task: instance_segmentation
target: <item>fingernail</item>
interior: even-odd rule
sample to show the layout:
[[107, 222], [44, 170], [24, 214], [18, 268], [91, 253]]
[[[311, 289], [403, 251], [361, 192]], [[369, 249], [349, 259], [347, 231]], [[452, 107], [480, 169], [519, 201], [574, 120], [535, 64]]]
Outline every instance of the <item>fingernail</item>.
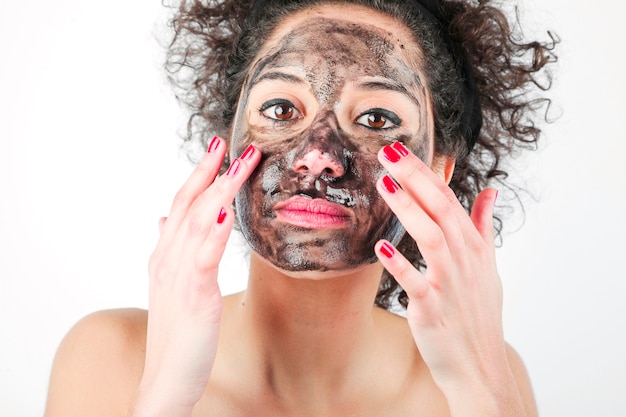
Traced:
[[409, 155], [409, 150], [400, 142], [394, 142], [392, 145], [393, 148], [400, 153], [402, 157], [405, 157]]
[[232, 162], [226, 173], [226, 176], [232, 176], [236, 175], [240, 167], [240, 163], [238, 159], [236, 159], [232, 161]]
[[253, 145], [249, 145], [243, 153], [240, 158], [243, 160], [245, 160], [250, 159], [255, 152], [255, 148]]
[[386, 174], [383, 178], [383, 185], [386, 191], [390, 193], [390, 194], [394, 194], [399, 188], [399, 187], [393, 179], [387, 175]]
[[222, 224], [227, 214], [224, 208], [221, 208], [219, 213], [218, 215], [217, 222], [218, 224]]
[[207, 152], [210, 153], [214, 152], [216, 150], [220, 143], [220, 139], [218, 136], [214, 136], [211, 141], [208, 147]]
[[386, 159], [391, 162], [394, 163], [398, 162], [401, 158], [401, 155], [389, 145], [387, 145], [383, 148], [383, 152]]
[[391, 258], [394, 256], [395, 252], [394, 248], [389, 244], [386, 242], [384, 242], [380, 248], [380, 252], [388, 258], [390, 259]]

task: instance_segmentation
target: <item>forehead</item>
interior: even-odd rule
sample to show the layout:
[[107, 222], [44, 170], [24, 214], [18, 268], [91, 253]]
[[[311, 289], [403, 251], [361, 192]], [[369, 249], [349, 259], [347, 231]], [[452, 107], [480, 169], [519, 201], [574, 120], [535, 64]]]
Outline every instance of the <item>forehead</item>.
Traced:
[[401, 83], [412, 84], [419, 80], [420, 74], [421, 51], [408, 28], [391, 17], [366, 7], [353, 5], [322, 5], [303, 10], [286, 17], [280, 22], [262, 48], [249, 76], [249, 80], [253, 81], [266, 69], [274, 67], [287, 67], [296, 64], [311, 72], [306, 78], [323, 75], [345, 78], [347, 74], [387, 77]]

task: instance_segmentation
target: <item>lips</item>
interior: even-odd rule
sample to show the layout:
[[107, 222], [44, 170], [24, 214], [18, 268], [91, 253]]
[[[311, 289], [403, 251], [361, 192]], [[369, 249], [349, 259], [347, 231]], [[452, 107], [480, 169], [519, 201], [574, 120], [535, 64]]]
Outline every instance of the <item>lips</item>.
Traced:
[[321, 229], [344, 228], [349, 226], [352, 222], [352, 212], [340, 205], [318, 198], [314, 199], [297, 196], [276, 204], [273, 208], [276, 214], [278, 221], [290, 224], [296, 226], [309, 229]]

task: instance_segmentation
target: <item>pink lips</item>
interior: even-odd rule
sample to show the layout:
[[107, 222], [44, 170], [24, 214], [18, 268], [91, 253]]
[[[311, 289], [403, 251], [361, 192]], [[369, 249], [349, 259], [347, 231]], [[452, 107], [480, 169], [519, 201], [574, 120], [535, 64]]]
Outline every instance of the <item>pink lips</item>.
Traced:
[[288, 200], [276, 204], [273, 209], [276, 213], [278, 221], [288, 223], [300, 227], [310, 229], [339, 228], [344, 228], [351, 224], [351, 212], [342, 206], [322, 199], [312, 199], [304, 197], [293, 197]]

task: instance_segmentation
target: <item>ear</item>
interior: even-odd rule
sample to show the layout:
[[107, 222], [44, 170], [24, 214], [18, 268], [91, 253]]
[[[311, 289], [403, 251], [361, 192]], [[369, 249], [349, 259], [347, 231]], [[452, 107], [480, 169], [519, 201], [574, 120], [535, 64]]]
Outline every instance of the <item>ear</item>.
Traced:
[[439, 156], [435, 156], [432, 161], [431, 168], [438, 176], [444, 180], [446, 184], [449, 184], [453, 175], [456, 161], [455, 158], [448, 156], [443, 155]]

